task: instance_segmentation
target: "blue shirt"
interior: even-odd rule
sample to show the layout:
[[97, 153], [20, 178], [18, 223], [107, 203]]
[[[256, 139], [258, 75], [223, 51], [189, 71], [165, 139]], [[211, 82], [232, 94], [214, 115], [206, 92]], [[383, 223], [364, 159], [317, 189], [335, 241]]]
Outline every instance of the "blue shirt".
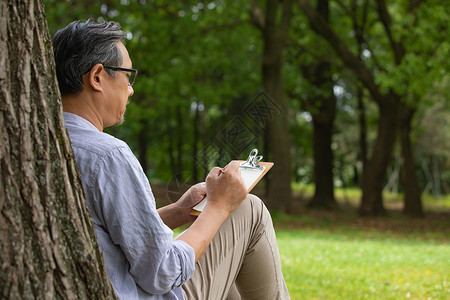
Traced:
[[195, 254], [193, 249], [184, 242], [173, 239], [173, 231], [164, 224], [157, 211], [155, 200], [148, 181], [138, 161], [126, 143], [100, 131], [88, 121], [74, 114], [64, 113], [65, 125], [68, 130], [80, 172], [87, 203], [96, 232], [100, 249], [104, 255], [108, 274], [120, 299], [183, 299], [181, 285], [193, 275], [195, 265]]

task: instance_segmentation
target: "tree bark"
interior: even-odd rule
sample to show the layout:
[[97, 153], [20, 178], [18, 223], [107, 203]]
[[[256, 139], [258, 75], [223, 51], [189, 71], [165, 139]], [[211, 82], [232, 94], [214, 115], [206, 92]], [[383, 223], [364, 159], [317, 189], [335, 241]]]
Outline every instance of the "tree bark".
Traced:
[[[333, 130], [336, 110], [336, 99], [333, 92], [333, 88], [334, 84], [331, 77], [331, 67], [329, 62], [317, 62], [303, 68], [303, 74], [306, 79], [319, 90], [327, 92], [327, 95], [318, 95], [310, 97], [305, 103], [306, 109], [311, 113], [313, 126], [313, 142], [314, 164], [314, 177], [315, 189], [313, 197], [308, 204], [309, 207], [328, 209], [332, 209], [337, 207], [337, 203], [334, 196], [333, 171], [333, 152], [331, 147]], [[317, 12], [328, 22], [329, 8], [329, 0], [319, 0], [317, 4]]]
[[[309, 207], [328, 209], [333, 209], [337, 207], [337, 203], [334, 196], [333, 173], [333, 153], [331, 147], [334, 116], [334, 112], [328, 111], [327, 121], [321, 121], [318, 116], [313, 117], [313, 137], [314, 159], [314, 174], [315, 190], [313, 198], [308, 204]], [[335, 99], [328, 99], [324, 101], [330, 106], [329, 110], [335, 109]]]
[[[282, 75], [282, 53], [288, 33], [292, 11], [292, 0], [286, 0], [280, 1], [276, 0], [268, 0], [266, 3], [265, 22], [262, 30], [264, 42], [262, 71], [263, 83], [265, 90], [268, 94], [279, 106], [284, 113], [275, 116], [269, 122], [269, 142], [273, 158], [275, 164], [271, 173], [271, 178], [269, 182], [268, 193], [267, 197], [269, 206], [287, 212], [290, 210], [291, 194], [291, 170], [290, 147], [290, 137], [288, 125], [287, 104], [287, 100], [285, 96]], [[280, 9], [279, 5], [281, 5], [281, 21], [277, 25], [277, 15]]]
[[64, 126], [61, 103], [54, 68], [53, 54], [42, 2], [34, 0], [12, 1], [0, 2], [0, 167], [0, 271], [0, 297], [4, 299], [97, 299], [116, 299], [115, 294], [106, 272], [103, 257], [98, 250], [95, 233], [86, 204], [71, 146]]
[[328, 96], [312, 96], [304, 103], [307, 110], [311, 113], [313, 128], [313, 144], [314, 166], [314, 175], [315, 191], [312, 199], [308, 204], [309, 207], [328, 209], [333, 209], [337, 207], [337, 203], [334, 196], [333, 171], [333, 152], [331, 147], [336, 107], [336, 100], [333, 91], [333, 83], [330, 76], [330, 67], [328, 63], [321, 63], [308, 66], [303, 68], [304, 77], [308, 79], [317, 89], [328, 92]]
[[399, 108], [398, 100], [394, 100], [394, 95], [389, 94], [379, 107], [379, 111], [378, 132], [372, 152], [372, 156], [367, 160], [367, 167], [363, 174], [363, 182], [362, 187], [363, 193], [359, 209], [359, 213], [364, 216], [373, 215], [381, 215], [386, 212], [384, 207], [382, 198], [383, 184], [385, 180], [386, 170], [392, 156], [392, 152], [395, 141], [398, 124], [397, 120]]
[[[411, 122], [414, 114], [416, 110], [402, 103], [399, 111], [400, 127], [400, 135], [402, 150], [402, 155], [403, 161], [401, 179], [402, 184], [405, 191], [404, 198], [404, 213], [413, 216], [423, 217], [423, 213], [420, 190], [418, 185], [418, 181], [414, 166], [414, 161], [412, 153], [412, 148], [410, 140]], [[400, 41], [396, 41], [391, 33], [392, 21], [384, 0], [376, 0], [379, 18], [383, 25], [394, 55], [395, 64], [400, 65], [402, 60], [405, 55], [405, 47]], [[410, 15], [414, 15], [416, 10], [421, 4], [421, 0], [414, 0], [409, 2], [408, 12]]]
[[[360, 159], [362, 163], [361, 177], [363, 177], [366, 169], [368, 158], [367, 136], [367, 132], [366, 115], [364, 102], [363, 97], [363, 90], [359, 87], [357, 93], [358, 107], [359, 135], [359, 143]], [[361, 182], [359, 181], [354, 183], [361, 186]]]
[[421, 193], [414, 165], [414, 161], [410, 137], [411, 127], [411, 120], [415, 112], [415, 110], [406, 106], [402, 106], [400, 117], [400, 136], [403, 162], [400, 179], [404, 190], [404, 204], [403, 213], [413, 217], [423, 217], [424, 213], [421, 200]]

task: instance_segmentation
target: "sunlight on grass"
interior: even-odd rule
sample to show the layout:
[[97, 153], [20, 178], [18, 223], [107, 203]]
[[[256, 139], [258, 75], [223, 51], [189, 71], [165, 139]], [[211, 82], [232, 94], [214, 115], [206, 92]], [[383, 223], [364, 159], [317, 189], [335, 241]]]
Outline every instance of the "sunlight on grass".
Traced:
[[450, 245], [444, 243], [386, 238], [369, 239], [361, 237], [310, 231], [304, 232], [297, 230], [291, 231], [279, 231], [277, 234], [284, 275], [292, 299], [450, 299]]
[[[361, 189], [354, 187], [348, 188], [335, 188], [334, 192], [336, 200], [339, 204], [348, 204], [358, 208], [360, 203], [361, 193], [362, 195]], [[450, 209], [450, 195], [441, 195], [437, 198], [430, 194], [422, 194], [421, 197], [425, 211], [438, 211], [442, 209]], [[292, 187], [294, 195], [306, 201], [310, 199], [314, 194], [314, 184], [293, 183]], [[395, 194], [391, 192], [383, 192], [383, 201], [387, 208], [392, 206], [397, 208], [403, 206], [403, 194]]]

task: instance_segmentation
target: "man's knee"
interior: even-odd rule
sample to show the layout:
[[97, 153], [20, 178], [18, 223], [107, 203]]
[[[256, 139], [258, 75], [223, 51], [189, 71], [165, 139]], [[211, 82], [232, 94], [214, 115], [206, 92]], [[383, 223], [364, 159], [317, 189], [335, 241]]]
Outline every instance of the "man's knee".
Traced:
[[269, 219], [271, 222], [271, 217], [269, 212], [262, 200], [257, 196], [253, 194], [249, 194], [246, 198], [238, 208], [233, 212], [231, 216], [240, 218], [241, 217], [248, 219], [251, 217], [253, 220], [261, 223], [266, 223]]
[[236, 210], [236, 211], [241, 210], [246, 211], [246, 213], [254, 212], [258, 212], [262, 210], [264, 206], [265, 208], [263, 201], [257, 196], [253, 194], [248, 194], [246, 198]]

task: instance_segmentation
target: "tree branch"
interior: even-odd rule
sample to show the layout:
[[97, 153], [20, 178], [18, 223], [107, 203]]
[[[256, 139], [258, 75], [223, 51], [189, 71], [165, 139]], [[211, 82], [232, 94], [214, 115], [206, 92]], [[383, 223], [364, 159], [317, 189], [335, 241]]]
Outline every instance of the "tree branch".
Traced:
[[376, 66], [381, 70], [385, 70], [382, 66], [378, 61], [374, 53], [371, 49], [369, 41], [365, 38], [364, 33], [367, 23], [369, 6], [367, 1], [363, 4], [362, 11], [361, 20], [359, 20], [358, 15], [358, 10], [360, 5], [359, 5], [357, 0], [353, 0], [351, 5], [351, 9], [346, 9], [344, 6], [343, 8], [349, 16], [350, 14], [353, 24], [353, 29], [355, 33], [355, 37], [359, 47], [358, 52], [359, 57], [363, 52], [363, 45], [365, 44], [367, 49], [372, 54], [371, 58], [375, 66]]
[[300, 7], [301, 7], [309, 21], [313, 30], [327, 41], [338, 56], [343, 60], [344, 64], [354, 71], [357, 76], [358, 76], [368, 89], [376, 102], [383, 98], [379, 88], [376, 84], [373, 76], [370, 71], [365, 65], [362, 60], [351, 52], [348, 47], [330, 27], [325, 20], [311, 5], [308, 0], [299, 0]]
[[378, 0], [376, 1], [377, 5], [377, 9], [380, 20], [384, 27], [392, 49], [394, 53], [395, 61], [396, 65], [400, 64], [405, 52], [403, 47], [401, 43], [395, 41], [392, 35], [391, 30], [392, 20], [386, 7], [386, 5], [385, 0]]

